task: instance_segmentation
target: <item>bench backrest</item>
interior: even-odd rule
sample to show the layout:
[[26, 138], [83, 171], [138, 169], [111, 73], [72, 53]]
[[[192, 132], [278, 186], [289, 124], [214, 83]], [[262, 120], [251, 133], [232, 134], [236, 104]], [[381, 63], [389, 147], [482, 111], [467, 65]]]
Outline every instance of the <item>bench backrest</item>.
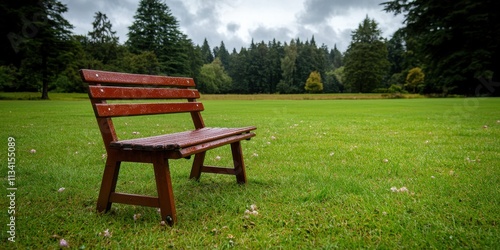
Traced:
[[[191, 89], [195, 84], [193, 78], [146, 75], [111, 72], [94, 70], [83, 69], [79, 71], [83, 80], [89, 84], [88, 91], [89, 97], [102, 134], [105, 145], [107, 149], [110, 142], [118, 140], [114, 128], [111, 118], [115, 117], [190, 112], [196, 129], [205, 127], [200, 112], [204, 110], [203, 104], [197, 100], [200, 96], [199, 92], [195, 89]], [[158, 102], [135, 103], [108, 103], [107, 100], [144, 100], [147, 99], [158, 99]]]

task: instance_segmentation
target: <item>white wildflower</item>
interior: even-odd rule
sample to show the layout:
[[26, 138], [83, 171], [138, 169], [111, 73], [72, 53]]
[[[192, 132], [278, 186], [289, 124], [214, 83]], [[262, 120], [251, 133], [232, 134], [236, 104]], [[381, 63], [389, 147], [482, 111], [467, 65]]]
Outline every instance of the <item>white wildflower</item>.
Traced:
[[408, 192], [408, 189], [405, 187], [401, 187], [399, 190], [399, 192]]
[[62, 187], [58, 189], [58, 192], [62, 192], [66, 189], [63, 187]]
[[68, 248], [69, 246], [68, 242], [64, 239], [61, 239], [59, 243], [59, 245], [61, 248], [65, 247], [63, 248]]
[[134, 221], [136, 221], [140, 219], [142, 215], [139, 213], [138, 214], [134, 214], [133, 217]]
[[222, 159], [221, 158], [220, 156], [216, 156], [215, 159], [216, 160], [218, 161]]
[[389, 189], [393, 192], [398, 192], [398, 188], [393, 186], [394, 187], [392, 187]]
[[255, 204], [251, 204], [253, 205], [250, 205], [250, 209], [253, 211], [256, 211], [257, 210], [257, 206]]
[[103, 236], [108, 238], [112, 236], [112, 233], [108, 231], [110, 230], [108, 229], [106, 229], [102, 234]]
[[35, 154], [36, 152], [36, 150], [35, 149], [31, 149], [30, 152], [31, 154]]

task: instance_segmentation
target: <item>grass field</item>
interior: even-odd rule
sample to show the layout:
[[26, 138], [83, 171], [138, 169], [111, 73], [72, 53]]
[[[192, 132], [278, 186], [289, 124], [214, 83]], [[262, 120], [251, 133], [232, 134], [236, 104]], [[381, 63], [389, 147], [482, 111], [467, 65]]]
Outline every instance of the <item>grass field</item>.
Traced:
[[[199, 182], [188, 180], [191, 161], [182, 159], [171, 162], [172, 179], [177, 208], [178, 224], [172, 228], [160, 225], [157, 209], [116, 204], [107, 215], [96, 214], [95, 208], [104, 162], [105, 152], [89, 102], [82, 95], [61, 95], [51, 101], [0, 101], [0, 131], [3, 143], [1, 157], [2, 164], [1, 233], [1, 249], [58, 249], [62, 238], [73, 249], [119, 248], [230, 249], [281, 249], [379, 248], [500, 249], [500, 98], [336, 100], [274, 100], [268, 97], [257, 100], [221, 100], [217, 98], [206, 98], [204, 115], [207, 126], [258, 126], [257, 137], [243, 143], [248, 182], [245, 186], [237, 185], [234, 177], [204, 174]], [[131, 138], [192, 128], [189, 114], [118, 119], [115, 124], [121, 138]], [[154, 175], [151, 166], [123, 163], [117, 190], [155, 195]], [[9, 241], [10, 206], [7, 159], [9, 137], [15, 138], [15, 243]], [[229, 146], [207, 153], [207, 164], [230, 165]], [[245, 215], [252, 204], [257, 206], [258, 215]]]

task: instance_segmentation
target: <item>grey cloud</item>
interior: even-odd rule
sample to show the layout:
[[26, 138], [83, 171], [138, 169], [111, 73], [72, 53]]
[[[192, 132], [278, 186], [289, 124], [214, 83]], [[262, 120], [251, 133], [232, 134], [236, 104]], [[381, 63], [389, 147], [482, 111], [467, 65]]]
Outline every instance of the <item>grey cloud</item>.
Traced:
[[251, 36], [254, 40], [256, 42], [264, 41], [267, 42], [273, 40], [271, 39], [276, 39], [277, 41], [281, 41], [283, 42], [288, 41], [293, 38], [291, 34], [291, 30], [285, 27], [275, 28], [269, 28], [262, 26], [260, 26], [254, 30], [251, 31]]
[[217, 7], [218, 2], [210, 1], [197, 1], [198, 6], [196, 13], [192, 13], [188, 9], [188, 7], [184, 1], [173, 0], [171, 1], [167, 1], [167, 4], [171, 10], [173, 15], [178, 19], [181, 29], [193, 42], [195, 44], [201, 45], [206, 38], [211, 48], [219, 45], [221, 41], [224, 41], [227, 47], [228, 42], [226, 42], [227, 39], [217, 32], [216, 29], [222, 24], [218, 18]]
[[299, 23], [306, 24], [317, 24], [322, 23], [332, 16], [340, 16], [347, 15], [351, 9], [378, 9], [382, 10], [382, 7], [380, 5], [381, 0], [306, 0], [304, 3], [304, 11], [298, 14], [297, 17]]
[[229, 23], [226, 27], [228, 31], [229, 31], [233, 33], [234, 33], [239, 30], [240, 26], [239, 24], [233, 23]]
[[[268, 41], [274, 39], [283, 42], [288, 42], [292, 39], [297, 38], [304, 40], [309, 39], [314, 35], [318, 45], [325, 44], [331, 49], [336, 44], [341, 51], [345, 50], [349, 44], [350, 40], [351, 28], [335, 26], [335, 30], [326, 23], [331, 17], [342, 16], [348, 19], [352, 10], [360, 9], [368, 12], [373, 10], [383, 12], [380, 3], [385, 0], [304, 0], [303, 10], [295, 15], [295, 20], [290, 20], [290, 26], [268, 28], [265, 24], [255, 29], [248, 31], [254, 41]], [[239, 3], [234, 0], [213, 0], [209, 1], [201, 0], [164, 0], [179, 22], [181, 30], [196, 44], [201, 45], [206, 37], [212, 48], [219, 45], [222, 40], [230, 52], [234, 48], [249, 47], [251, 41], [244, 40], [236, 34], [242, 31], [239, 23], [235, 22], [227, 24], [222, 23], [219, 11], [222, 6], [233, 6]], [[132, 24], [134, 15], [141, 0], [61, 0], [70, 10], [63, 15], [75, 26], [74, 33], [85, 35], [92, 30], [92, 23], [94, 19], [95, 12], [100, 11], [108, 16], [117, 34], [120, 38], [120, 42], [124, 43], [127, 39], [128, 27]], [[382, 20], [380, 28], [386, 31], [392, 31], [384, 35], [389, 35], [400, 26], [398, 21], [403, 19], [396, 19], [391, 15]], [[190, 7], [196, 5], [196, 13]], [[314, 32], [308, 29], [307, 27], [314, 27]], [[222, 28], [224, 32], [217, 32]], [[340, 32], [337, 28], [343, 28]]]
[[197, 26], [203, 24], [208, 23], [212, 25], [217, 25], [220, 23], [218, 19], [217, 12], [216, 3], [211, 1], [199, 1], [198, 10], [193, 14], [187, 7], [185, 1], [175, 0], [165, 2], [171, 10], [173, 15], [180, 21], [181, 25], [186, 27]]
[[68, 7], [68, 12], [63, 14], [68, 21], [75, 26], [74, 33], [80, 35], [85, 35], [90, 31], [92, 31], [92, 23], [94, 20], [95, 13], [99, 11], [106, 15], [112, 24], [113, 30], [117, 32], [117, 36], [119, 36], [122, 43], [127, 40], [128, 26], [130, 26], [132, 22], [132, 18], [138, 6], [139, 0], [127, 0], [125, 1], [119, 0], [99, 1], [87, 0], [62, 0], [60, 1]]

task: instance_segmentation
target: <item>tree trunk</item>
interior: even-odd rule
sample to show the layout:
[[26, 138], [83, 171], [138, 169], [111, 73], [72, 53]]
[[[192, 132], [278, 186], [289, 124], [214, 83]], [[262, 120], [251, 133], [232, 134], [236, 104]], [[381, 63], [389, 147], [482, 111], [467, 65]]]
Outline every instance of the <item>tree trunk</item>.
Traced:
[[48, 92], [48, 64], [47, 62], [48, 58], [47, 54], [44, 49], [44, 46], [42, 46], [42, 94], [41, 99], [43, 100], [47, 100], [49, 99]]

